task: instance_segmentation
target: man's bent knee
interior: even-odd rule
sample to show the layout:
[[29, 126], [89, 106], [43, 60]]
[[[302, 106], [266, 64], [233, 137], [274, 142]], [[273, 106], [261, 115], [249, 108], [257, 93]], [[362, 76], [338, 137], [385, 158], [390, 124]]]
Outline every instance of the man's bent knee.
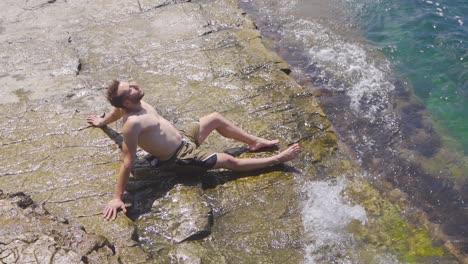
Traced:
[[219, 112], [213, 112], [207, 115], [211, 120], [220, 120], [224, 118]]
[[213, 112], [200, 118], [200, 124], [204, 126], [206, 126], [215, 127], [221, 123], [220, 121], [224, 118], [223, 117], [220, 113], [216, 112]]

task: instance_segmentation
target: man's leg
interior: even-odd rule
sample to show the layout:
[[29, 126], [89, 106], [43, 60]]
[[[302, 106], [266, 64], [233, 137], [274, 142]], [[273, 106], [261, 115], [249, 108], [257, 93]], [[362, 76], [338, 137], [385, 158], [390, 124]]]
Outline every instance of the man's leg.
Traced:
[[270, 157], [262, 158], [251, 158], [239, 159], [223, 153], [217, 153], [217, 162], [213, 168], [223, 168], [235, 171], [248, 171], [252, 170], [259, 169], [283, 163], [291, 160], [297, 157], [300, 152], [300, 148], [297, 143], [292, 145], [287, 149], [276, 155]]
[[251, 135], [247, 133], [222, 116], [222, 115], [216, 112], [200, 118], [200, 131], [198, 140], [201, 145], [213, 130], [218, 131], [221, 135], [227, 138], [231, 138], [249, 145], [249, 151], [255, 151], [261, 148], [266, 147], [274, 146], [278, 144], [279, 140], [268, 140]]

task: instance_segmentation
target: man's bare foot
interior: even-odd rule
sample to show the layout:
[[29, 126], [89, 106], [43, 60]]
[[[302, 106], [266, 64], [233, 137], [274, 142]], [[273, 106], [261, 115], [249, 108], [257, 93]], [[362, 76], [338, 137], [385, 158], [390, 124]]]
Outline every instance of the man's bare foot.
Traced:
[[297, 157], [301, 151], [300, 148], [299, 144], [296, 143], [292, 145], [288, 147], [288, 148], [277, 155], [278, 161], [280, 163], [284, 163], [293, 159]]
[[256, 142], [252, 144], [250, 144], [248, 148], [250, 152], [254, 152], [259, 150], [263, 148], [274, 147], [278, 147], [279, 140], [268, 140], [261, 138], [257, 138]]

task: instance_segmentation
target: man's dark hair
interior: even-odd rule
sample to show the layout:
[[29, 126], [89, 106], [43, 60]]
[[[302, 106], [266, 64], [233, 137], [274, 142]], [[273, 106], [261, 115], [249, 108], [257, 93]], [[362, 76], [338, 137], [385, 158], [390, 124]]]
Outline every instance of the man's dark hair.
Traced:
[[119, 108], [123, 108], [123, 103], [125, 99], [126, 95], [127, 94], [123, 94], [119, 95], [117, 93], [120, 82], [116, 80], [112, 80], [112, 82], [107, 88], [107, 99], [112, 106]]

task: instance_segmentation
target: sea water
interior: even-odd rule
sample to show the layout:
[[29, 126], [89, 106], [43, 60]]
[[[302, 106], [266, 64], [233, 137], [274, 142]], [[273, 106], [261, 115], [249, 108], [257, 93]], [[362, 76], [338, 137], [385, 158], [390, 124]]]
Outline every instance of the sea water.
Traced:
[[[466, 164], [468, 159], [468, 82], [467, 45], [468, 1], [394, 0], [390, 1], [374, 0], [242, 0], [242, 6], [254, 17], [259, 28], [279, 54], [292, 65], [292, 75], [301, 85], [315, 92], [341, 140], [350, 146], [357, 160], [367, 172], [365, 177], [372, 181], [388, 180], [410, 196], [413, 204], [420, 205], [462, 251], [467, 251], [468, 226], [465, 200], [468, 195], [468, 173]], [[366, 214], [363, 208], [352, 204], [342, 193], [347, 181], [326, 180], [304, 184], [303, 189], [305, 199], [303, 213], [307, 244], [306, 253], [307, 263], [360, 263], [359, 257], [353, 258], [354, 241], [352, 236], [343, 228], [353, 221], [366, 222]], [[374, 257], [375, 263], [398, 263], [396, 257], [391, 255], [379, 255]], [[442, 162], [444, 166], [431, 165]], [[347, 258], [337, 259], [346, 254]]]
[[422, 101], [434, 118], [442, 127], [453, 142], [461, 147], [465, 155], [468, 155], [468, 24], [468, 1], [462, 0], [443, 0], [439, 1], [423, 0], [406, 1], [402, 0], [385, 1], [375, 0], [349, 0], [349, 5], [355, 14], [355, 19], [365, 36], [377, 47], [382, 50], [398, 71], [401, 76], [410, 82], [416, 94]]

